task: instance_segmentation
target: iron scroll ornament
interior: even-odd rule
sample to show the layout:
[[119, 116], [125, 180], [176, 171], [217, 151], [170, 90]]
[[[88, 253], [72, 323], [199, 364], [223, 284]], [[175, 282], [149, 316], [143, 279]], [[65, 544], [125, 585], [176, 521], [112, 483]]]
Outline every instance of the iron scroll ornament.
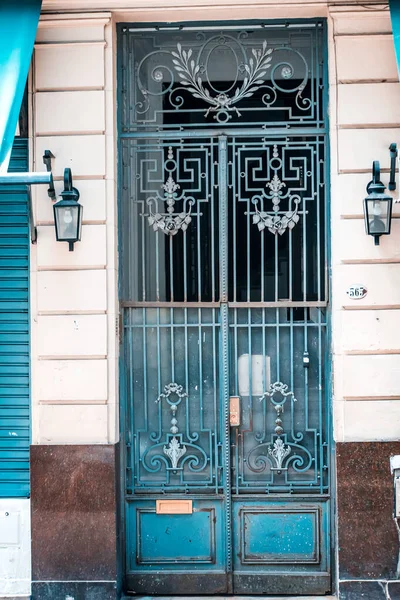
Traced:
[[210, 105], [209, 109], [204, 113], [206, 118], [210, 112], [215, 112], [214, 118], [220, 122], [226, 122], [231, 118], [230, 111], [235, 111], [238, 117], [242, 116], [235, 105], [244, 98], [251, 97], [264, 83], [264, 79], [271, 64], [271, 59], [272, 49], [267, 49], [267, 43], [265, 40], [262, 45], [262, 49], [252, 49], [252, 57], [240, 66], [246, 74], [240, 87], [236, 87], [234, 94], [230, 97], [227, 93], [222, 93], [212, 96], [208, 88], [205, 87], [203, 79], [200, 74], [204, 68], [199, 62], [199, 55], [195, 61], [192, 57], [193, 53], [192, 48], [187, 51], [183, 50], [181, 44], [177, 44], [177, 52], [170, 53], [174, 56], [173, 62], [181, 80], [182, 85], [187, 86], [188, 91], [196, 98], [201, 99]]
[[287, 385], [279, 381], [271, 384], [268, 390], [260, 397], [260, 401], [270, 400], [276, 413], [274, 432], [271, 437], [271, 441], [265, 443], [266, 435], [266, 431], [256, 435], [259, 445], [254, 447], [250, 452], [247, 458], [247, 462], [250, 469], [255, 472], [263, 472], [269, 464], [270, 472], [275, 472], [279, 475], [283, 472], [288, 471], [290, 462], [294, 470], [300, 472], [306, 471], [311, 467], [313, 459], [308, 449], [300, 444], [303, 438], [303, 434], [291, 432], [292, 441], [288, 441], [288, 434], [284, 432], [283, 417], [285, 403], [289, 400], [292, 404], [297, 402], [293, 392], [289, 390]]
[[[205, 119], [211, 114], [218, 123], [228, 123], [234, 112], [238, 117], [242, 116], [237, 105], [243, 100], [254, 95], [257, 91], [261, 91], [261, 103], [268, 109], [277, 103], [279, 91], [284, 94], [295, 93], [295, 105], [302, 113], [309, 110], [312, 104], [311, 99], [302, 96], [309, 80], [309, 67], [305, 58], [301, 52], [286, 45], [269, 49], [267, 40], [263, 40], [260, 48], [250, 47], [244, 43], [249, 34], [242, 30], [236, 37], [222, 32], [207, 39], [203, 33], [199, 32], [197, 38], [199, 45], [185, 49], [181, 43], [177, 43], [176, 50], [155, 50], [144, 56], [137, 66], [137, 81], [139, 96], [135, 104], [136, 115], [146, 115], [152, 106], [152, 98], [168, 95], [171, 108], [177, 111], [185, 107], [185, 92], [189, 92], [191, 96], [204, 102], [208, 106], [204, 110]], [[218, 89], [210, 74], [210, 63], [215, 61], [214, 53], [219, 50], [226, 51], [231, 55], [233, 64], [232, 81], [227, 82], [225, 89]], [[281, 83], [293, 79], [293, 86], [284, 87]], [[296, 80], [295, 72], [300, 65], [303, 72]], [[291, 53], [294, 59], [293, 64], [287, 59], [287, 53]], [[151, 82], [163, 88], [151, 89]], [[280, 50], [286, 54], [279, 60]], [[272, 64], [272, 58], [276, 55], [276, 64]], [[149, 62], [148, 77], [145, 70]], [[220, 67], [224, 71], [224, 63]]]
[[179, 472], [183, 472], [186, 466], [191, 472], [200, 472], [205, 470], [208, 464], [207, 456], [203, 448], [199, 445], [195, 443], [199, 438], [199, 434], [196, 432], [189, 433], [186, 429], [186, 434], [180, 430], [177, 413], [183, 401], [189, 401], [188, 394], [184, 391], [183, 386], [173, 382], [164, 386], [164, 391], [157, 397], [157, 403], [160, 404], [164, 401], [169, 407], [171, 415], [169, 433], [164, 434], [162, 427], [159, 432], [153, 432], [150, 437], [151, 441], [155, 443], [148, 447], [142, 457], [142, 465], [146, 471], [155, 473], [159, 472], [164, 467], [167, 471], [175, 475]]
[[[177, 164], [174, 158], [172, 146], [168, 147], [168, 156], [166, 165], [167, 179], [161, 186], [164, 190], [163, 198], [158, 191], [156, 196], [151, 196], [146, 201], [149, 207], [150, 213], [143, 216], [147, 216], [149, 225], [152, 226], [154, 231], [159, 230], [165, 234], [171, 236], [176, 235], [180, 229], [185, 232], [192, 219], [191, 214], [191, 209], [195, 202], [194, 197], [186, 197], [184, 193], [178, 194], [180, 187], [176, 182], [173, 175], [177, 169]], [[177, 201], [182, 201], [184, 210], [179, 213], [174, 213], [174, 206]], [[166, 202], [167, 206], [167, 212], [158, 211], [158, 203]]]
[[[274, 174], [271, 180], [264, 186], [270, 189], [269, 193], [265, 192], [252, 198], [252, 202], [255, 207], [255, 212], [253, 215], [253, 224], [257, 225], [260, 232], [266, 229], [275, 235], [277, 234], [282, 235], [287, 229], [292, 230], [299, 220], [299, 216], [298, 212], [301, 201], [301, 197], [297, 194], [291, 194], [288, 188], [285, 194], [282, 188], [286, 188], [286, 183], [281, 180], [278, 175], [278, 171], [282, 169], [283, 163], [279, 157], [277, 145], [273, 145], [273, 157], [270, 162], [270, 166]], [[262, 207], [265, 200], [272, 200], [272, 211], [264, 211]], [[285, 211], [280, 211], [280, 204], [282, 200], [287, 200], [289, 210]], [[259, 208], [260, 204], [261, 210]]]

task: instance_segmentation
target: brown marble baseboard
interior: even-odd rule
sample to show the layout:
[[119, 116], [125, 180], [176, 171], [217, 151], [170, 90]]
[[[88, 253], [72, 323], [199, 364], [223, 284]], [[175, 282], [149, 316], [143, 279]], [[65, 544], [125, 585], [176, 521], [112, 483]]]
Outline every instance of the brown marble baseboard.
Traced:
[[369, 581], [364, 580], [360, 581], [341, 581], [339, 584], [339, 600], [389, 600], [400, 600], [400, 580], [393, 581], [371, 580]]
[[399, 548], [398, 536], [393, 517], [393, 478], [390, 472], [390, 456], [400, 454], [400, 442], [354, 442], [350, 443], [338, 443], [336, 448], [337, 456], [337, 499], [339, 554], [339, 580], [385, 580], [396, 579], [396, 572]]
[[117, 590], [117, 586], [116, 582], [97, 582], [93, 581], [87, 582], [81, 582], [60, 581], [56, 582], [33, 582], [31, 600], [60, 600], [66, 598], [73, 598], [73, 600], [118, 600], [120, 597]]
[[[58, 600], [69, 595], [76, 600], [114, 600], [119, 597], [121, 560], [122, 552], [118, 553], [119, 471], [118, 461], [119, 453], [118, 446], [106, 445], [54, 446], [31, 446], [32, 568], [32, 599], [37, 600]], [[389, 463], [390, 456], [400, 453], [400, 442], [337, 443], [337, 509], [338, 519], [340, 599], [344, 600], [373, 599], [380, 600], [383, 581], [393, 600], [400, 599], [400, 582], [395, 580], [399, 546], [397, 533], [393, 518], [393, 483]]]
[[[118, 530], [118, 481], [120, 476], [118, 466], [118, 445], [40, 445], [31, 447], [31, 500], [32, 522], [32, 577], [34, 590], [54, 589], [55, 582], [82, 582], [82, 589], [91, 582], [112, 582], [113, 587], [118, 579], [118, 554], [117, 550]], [[40, 596], [36, 591], [36, 598], [55, 598], [52, 591]], [[99, 600], [104, 596], [85, 596], [69, 594], [75, 598], [95, 598]]]

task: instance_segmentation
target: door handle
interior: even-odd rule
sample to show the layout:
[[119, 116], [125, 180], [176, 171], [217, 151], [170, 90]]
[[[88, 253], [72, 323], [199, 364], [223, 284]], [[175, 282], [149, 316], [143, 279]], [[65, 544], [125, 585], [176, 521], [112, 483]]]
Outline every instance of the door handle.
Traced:
[[235, 427], [240, 425], [240, 397], [238, 396], [231, 396], [230, 399], [230, 409], [229, 413], [230, 417], [230, 425], [231, 427]]

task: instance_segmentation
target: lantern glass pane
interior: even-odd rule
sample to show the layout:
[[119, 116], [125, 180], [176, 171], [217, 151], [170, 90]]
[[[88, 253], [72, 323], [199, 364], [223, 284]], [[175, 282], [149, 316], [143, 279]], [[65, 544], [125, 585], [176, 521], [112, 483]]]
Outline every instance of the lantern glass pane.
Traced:
[[366, 199], [365, 203], [366, 213], [365, 215], [367, 232], [371, 235], [381, 235], [390, 233], [392, 198], [376, 198], [372, 197]]
[[77, 204], [73, 206], [55, 206], [55, 220], [57, 239], [59, 241], [76, 241], [80, 239], [80, 225], [79, 220], [80, 206]]

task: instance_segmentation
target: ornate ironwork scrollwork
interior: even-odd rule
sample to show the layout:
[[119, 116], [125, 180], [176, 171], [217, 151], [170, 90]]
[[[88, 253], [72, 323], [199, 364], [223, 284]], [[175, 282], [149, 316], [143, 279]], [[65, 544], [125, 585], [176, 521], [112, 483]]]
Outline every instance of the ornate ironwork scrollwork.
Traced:
[[[293, 94], [295, 108], [304, 115], [313, 109], [315, 99], [302, 96], [310, 79], [310, 68], [303, 54], [288, 44], [270, 47], [267, 40], [254, 39], [251, 43], [248, 31], [238, 31], [236, 35], [220, 32], [210, 36], [202, 32], [198, 33], [195, 40], [178, 42], [175, 49], [165, 48], [162, 44], [142, 58], [136, 68], [137, 94], [134, 107], [139, 122], [142, 115], [146, 122], [152, 123], [156, 113], [173, 111], [186, 110], [187, 92], [194, 98], [203, 102], [206, 106], [203, 113], [205, 118], [212, 114], [216, 123], [228, 123], [234, 113], [238, 118], [242, 116], [242, 111], [254, 111], [250, 105], [246, 106], [242, 101], [253, 96], [256, 92], [260, 92], [259, 105], [257, 109], [278, 109], [278, 99], [281, 94]], [[221, 73], [227, 73], [226, 85], [216, 79], [217, 70]], [[218, 61], [219, 69], [214, 71], [212, 66]], [[167, 99], [161, 107], [161, 96]], [[196, 107], [195, 112], [204, 110]], [[242, 107], [237, 106], [242, 102]]]
[[[297, 194], [290, 194], [289, 189], [285, 194], [282, 189], [287, 187], [285, 182], [281, 181], [278, 175], [278, 171], [282, 169], [282, 160], [279, 156], [277, 145], [273, 145], [273, 157], [270, 162], [270, 166], [274, 173], [273, 179], [264, 186], [270, 189], [270, 193], [263, 192], [262, 196], [257, 195], [251, 199], [255, 207], [255, 214], [253, 214], [253, 224], [256, 224], [260, 232], [266, 228], [272, 233], [281, 235], [288, 229], [293, 229], [299, 220], [299, 216], [298, 212], [301, 201], [301, 197]], [[264, 200], [271, 200], [273, 205], [272, 212], [259, 210], [258, 205], [262, 205]], [[289, 207], [289, 211], [281, 211], [280, 206], [281, 200], [287, 200]]]
[[[252, 57], [240, 64], [239, 69], [246, 74], [240, 86], [236, 87], [235, 91], [232, 96], [225, 93], [212, 95], [207, 87], [205, 87], [202, 75], [206, 70], [201, 61], [201, 51], [195, 59], [191, 48], [186, 52], [179, 43], [177, 47], [177, 52], [172, 51], [174, 65], [182, 83], [193, 96], [206, 102], [210, 106], [205, 112], [205, 118], [211, 112], [215, 112], [214, 118], [220, 122], [226, 122], [231, 118], [230, 111], [235, 111], [240, 118], [241, 114], [235, 105], [244, 98], [250, 97], [265, 83], [264, 79], [270, 66], [273, 49], [267, 49], [267, 41], [263, 41], [262, 49], [251, 49]], [[226, 44], [226, 36], [220, 35], [220, 43]]]
[[[164, 391], [157, 397], [157, 404], [164, 400], [168, 403], [171, 412], [170, 429], [170, 433], [166, 434], [164, 442], [160, 442], [162, 430], [158, 436], [151, 436], [157, 443], [149, 447], [144, 453], [142, 459], [142, 464], [147, 471], [154, 472], [159, 472], [164, 464], [167, 472], [171, 471], [175, 473], [183, 470], [186, 462], [190, 471], [197, 472], [204, 470], [208, 463], [207, 455], [201, 447], [191, 442], [198, 439], [198, 434], [194, 433], [186, 438], [190, 441], [184, 441], [184, 434], [180, 432], [177, 416], [178, 408], [183, 399], [188, 399], [188, 394], [183, 390], [183, 386], [172, 381], [164, 387]], [[188, 447], [192, 453], [187, 455]]]
[[247, 462], [250, 469], [255, 472], [261, 472], [265, 470], [269, 464], [270, 470], [279, 474], [288, 470], [290, 461], [294, 469], [298, 471], [304, 471], [311, 467], [312, 462], [312, 458], [308, 450], [297, 443], [302, 439], [302, 434], [296, 436], [294, 442], [289, 442], [284, 431], [282, 416], [284, 412], [284, 406], [289, 397], [292, 402], [297, 402], [293, 392], [289, 390], [288, 386], [279, 381], [271, 384], [268, 390], [260, 397], [260, 402], [269, 398], [275, 408], [276, 415], [274, 432], [271, 437], [271, 442], [263, 443], [263, 437], [258, 436], [260, 444], [252, 449], [247, 458]]
[[[165, 182], [161, 187], [164, 191], [164, 198], [157, 191], [157, 196], [151, 196], [146, 200], [150, 210], [150, 214], [146, 215], [150, 226], [152, 226], [154, 231], [160, 230], [167, 235], [173, 236], [177, 234], [179, 230], [185, 231], [192, 220], [191, 213], [191, 209], [195, 202], [194, 197], [186, 197], [184, 193], [178, 196], [178, 192], [180, 185], [176, 183], [173, 174], [177, 169], [177, 164], [174, 158], [172, 146], [168, 147], [168, 157], [165, 171], [169, 174]], [[179, 213], [174, 212], [175, 203], [182, 200], [184, 209], [189, 208]], [[167, 205], [167, 212], [157, 211], [159, 202], [165, 202]], [[151, 209], [153, 205], [155, 210]]]

